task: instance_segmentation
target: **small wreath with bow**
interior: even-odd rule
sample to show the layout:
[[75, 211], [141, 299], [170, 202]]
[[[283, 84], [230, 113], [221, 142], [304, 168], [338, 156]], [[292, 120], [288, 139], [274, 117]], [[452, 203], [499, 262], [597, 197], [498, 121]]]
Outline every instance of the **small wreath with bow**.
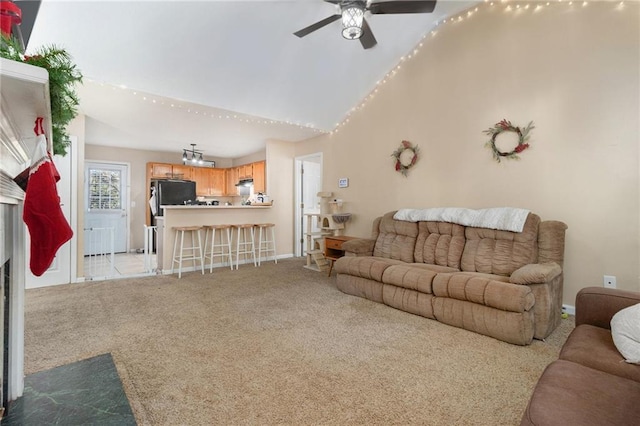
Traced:
[[[393, 152], [391, 156], [395, 158], [395, 170], [399, 172], [406, 177], [409, 169], [417, 162], [419, 149], [417, 145], [413, 146], [409, 141], [402, 141], [400, 147]], [[408, 159], [408, 155], [402, 155], [406, 152], [411, 153], [411, 157], [412, 158]]]
[[[501, 158], [515, 159], [518, 160], [519, 158], [518, 154], [526, 150], [530, 146], [527, 142], [529, 138], [529, 133], [534, 127], [532, 121], [524, 128], [513, 126], [510, 121], [504, 119], [493, 127], [482, 132], [491, 136], [491, 138], [485, 145], [491, 149], [495, 160], [500, 163]], [[511, 152], [505, 152], [501, 151], [497, 148], [495, 143], [497, 136], [504, 132], [515, 132], [518, 136], [518, 144]]]

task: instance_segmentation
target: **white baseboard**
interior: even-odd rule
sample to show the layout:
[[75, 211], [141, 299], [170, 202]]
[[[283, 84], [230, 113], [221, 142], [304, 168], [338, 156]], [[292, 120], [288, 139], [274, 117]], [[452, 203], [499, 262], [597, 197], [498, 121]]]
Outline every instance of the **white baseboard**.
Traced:
[[[193, 266], [183, 267], [181, 272], [192, 272], [200, 269], [199, 265], [195, 267]], [[278, 260], [283, 259], [295, 257], [291, 253], [289, 254], [285, 254], [277, 255], [276, 257]], [[229, 267], [229, 265], [222, 262], [214, 263], [214, 268]], [[160, 271], [159, 273], [162, 275], [172, 275], [172, 270], [170, 269]], [[253, 263], [253, 261], [245, 259], [239, 262], [240, 265]], [[267, 260], [262, 260], [262, 263], [273, 262], [273, 255]], [[204, 268], [207, 273], [210, 268], [210, 265], [205, 263]], [[177, 274], [177, 268], [173, 270], [174, 274]], [[234, 263], [235, 265], [235, 258]]]
[[570, 315], [575, 316], [575, 306], [574, 306], [563, 304], [562, 309], [563, 313], [566, 313]]

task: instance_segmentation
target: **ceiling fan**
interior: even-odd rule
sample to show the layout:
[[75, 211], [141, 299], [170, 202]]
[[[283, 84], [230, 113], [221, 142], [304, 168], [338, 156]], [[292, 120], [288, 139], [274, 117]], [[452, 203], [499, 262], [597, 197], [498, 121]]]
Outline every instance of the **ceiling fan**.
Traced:
[[294, 33], [297, 37], [303, 37], [341, 18], [343, 26], [342, 34], [344, 38], [352, 40], [359, 39], [364, 49], [369, 49], [376, 45], [377, 41], [364, 17], [364, 13], [368, 11], [372, 14], [396, 14], [419, 13], [431, 13], [435, 7], [436, 1], [432, 0], [420, 1], [422, 0], [388, 1], [352, 0], [323, 0], [326, 2], [340, 6], [340, 14], [335, 14], [313, 24]]

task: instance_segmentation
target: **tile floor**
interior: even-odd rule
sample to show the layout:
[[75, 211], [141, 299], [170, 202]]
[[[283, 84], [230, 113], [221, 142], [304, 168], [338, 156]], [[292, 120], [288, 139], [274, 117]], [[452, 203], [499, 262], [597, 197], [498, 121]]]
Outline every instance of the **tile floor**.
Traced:
[[145, 255], [137, 253], [118, 253], [113, 256], [113, 263], [111, 260], [111, 256], [107, 255], [103, 256], [85, 256], [84, 263], [85, 278], [90, 280], [97, 279], [114, 278], [128, 276], [135, 276], [155, 273], [156, 265], [156, 254], [151, 254], [148, 261], [149, 265], [145, 265]]
[[111, 355], [107, 353], [102, 355], [25, 376], [25, 386], [23, 396], [10, 403], [6, 416], [1, 420], [3, 426], [24, 425], [116, 425], [120, 426], [137, 425]]

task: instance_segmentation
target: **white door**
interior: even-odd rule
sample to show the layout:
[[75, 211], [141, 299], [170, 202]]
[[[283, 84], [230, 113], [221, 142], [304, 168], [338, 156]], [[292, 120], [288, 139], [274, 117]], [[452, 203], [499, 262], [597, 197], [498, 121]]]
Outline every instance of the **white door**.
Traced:
[[[322, 191], [322, 154], [318, 153], [296, 159], [296, 179], [297, 183], [296, 200], [297, 209], [296, 210], [296, 239], [299, 243], [296, 246], [296, 256], [303, 256], [305, 244], [304, 237], [307, 232], [307, 220], [304, 214], [320, 212], [320, 200], [317, 193]], [[316, 225], [316, 221], [312, 221], [312, 228], [310, 232], [320, 231]]]
[[[113, 235], [113, 247], [115, 253], [127, 252], [128, 230], [128, 164], [110, 163], [85, 162], [85, 185], [84, 256], [104, 253], [105, 241], [101, 238], [95, 238], [97, 233], [107, 231], [102, 235]], [[111, 241], [109, 239], [108, 247], [110, 252]]]
[[75, 221], [75, 213], [72, 209], [76, 202], [75, 191], [71, 191], [77, 181], [76, 152], [77, 148], [77, 138], [72, 136], [70, 145], [67, 150], [67, 155], [63, 157], [58, 155], [53, 156], [54, 163], [60, 175], [60, 180], [57, 184], [57, 188], [63, 213], [74, 232], [72, 239], [59, 248], [49, 269], [39, 278], [32, 274], [29, 268], [31, 243], [29, 233], [25, 232], [27, 242], [26, 246], [27, 254], [25, 285], [26, 289], [70, 283], [75, 279], [75, 254], [77, 243], [77, 231]]

